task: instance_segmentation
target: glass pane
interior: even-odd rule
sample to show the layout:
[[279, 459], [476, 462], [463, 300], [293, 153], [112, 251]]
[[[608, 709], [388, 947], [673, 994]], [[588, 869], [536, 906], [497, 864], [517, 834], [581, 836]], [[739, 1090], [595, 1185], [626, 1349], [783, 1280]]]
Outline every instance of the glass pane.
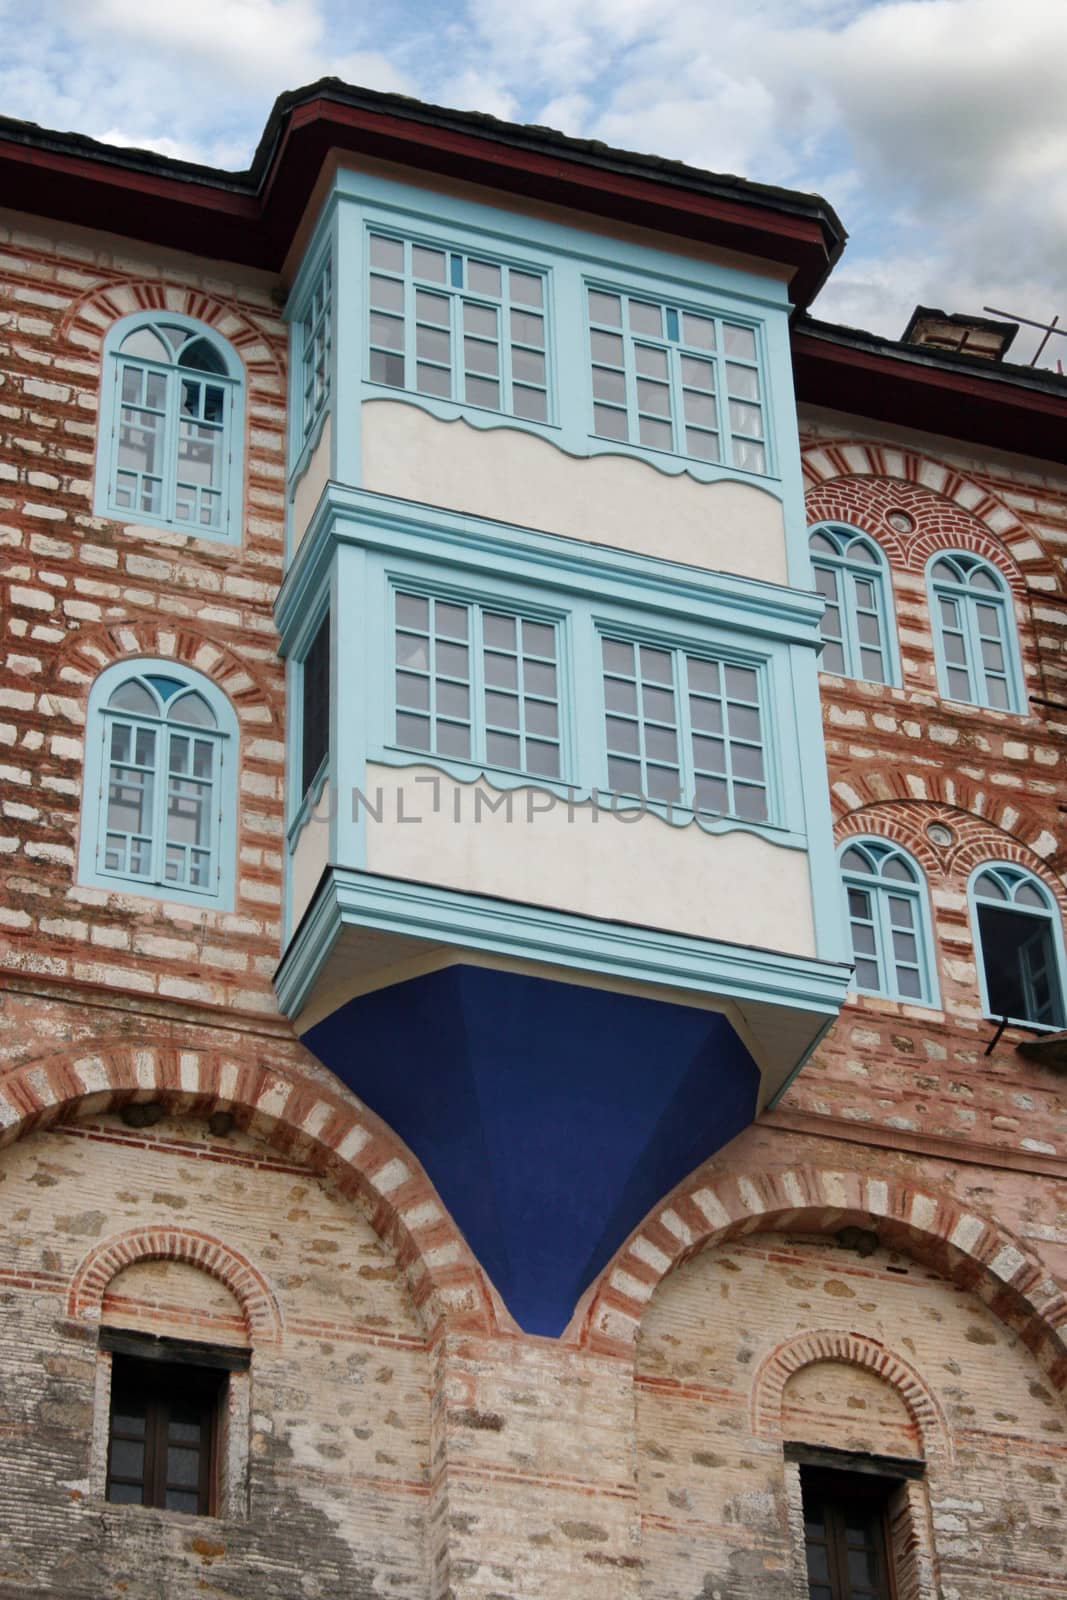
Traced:
[[715, 389], [713, 363], [683, 355], [681, 359], [681, 373], [683, 384], [689, 387], [711, 392]]
[[722, 730], [723, 717], [721, 701], [690, 696], [690, 717], [693, 728], [702, 732], [716, 733]]
[[522, 630], [523, 648], [526, 653], [539, 655], [555, 659], [555, 631], [552, 626], [524, 620]]
[[666, 381], [668, 376], [668, 367], [667, 356], [664, 351], [643, 345], [635, 345], [635, 368], [640, 375]]
[[716, 433], [700, 431], [690, 427], [686, 433], [686, 446], [688, 454], [693, 457], [711, 462], [718, 462], [721, 457], [718, 437]]
[[445, 398], [451, 397], [451, 375], [448, 366], [434, 366], [420, 362], [416, 369], [416, 387], [421, 392]]
[[397, 731], [396, 735], [398, 743], [419, 749], [427, 750], [431, 747], [429, 718], [397, 713]]
[[764, 777], [764, 766], [762, 750], [755, 746], [734, 744], [731, 749], [734, 774], [739, 777], [762, 781]]
[[520, 385], [515, 385], [513, 395], [513, 410], [517, 416], [531, 420], [547, 421], [547, 396], [543, 390], [526, 388]]
[[370, 280], [370, 303], [374, 309], [399, 312], [403, 310], [404, 302], [404, 286], [398, 279], [388, 278], [372, 274]]
[[392, 355], [372, 350], [370, 360], [370, 378], [372, 382], [398, 387], [404, 387], [404, 359], [402, 355]]
[[670, 393], [668, 386], [641, 379], [637, 380], [637, 399], [639, 408], [643, 411], [650, 412], [657, 416], [669, 418], [671, 414]]
[[412, 246], [412, 270], [415, 277], [425, 280], [441, 283], [446, 283], [446, 257], [443, 251], [429, 249], [419, 246]]
[[199, 693], [189, 692], [179, 697], [170, 707], [168, 712], [169, 720], [206, 727], [216, 727], [218, 722], [210, 707]]
[[554, 777], [559, 775], [559, 751], [556, 745], [530, 739], [527, 744], [527, 770], [541, 776]]
[[124, 683], [113, 693], [108, 702], [110, 708], [151, 716], [158, 716], [158, 707], [154, 698], [145, 686], [135, 681]]
[[643, 710], [650, 719], [668, 723], [674, 723], [674, 697], [670, 691], [644, 686], [642, 693]]
[[449, 638], [466, 640], [468, 632], [468, 612], [466, 607], [438, 601], [435, 608], [434, 616], [435, 632]]
[[554, 665], [527, 660], [524, 665], [524, 680], [527, 691], [542, 696], [555, 697], [557, 688], [556, 669]]
[[651, 726], [646, 729], [645, 738], [646, 753], [649, 759], [677, 763], [678, 758], [676, 734], [674, 730]]
[[623, 405], [626, 401], [626, 386], [624, 373], [615, 369], [594, 366], [592, 370], [594, 398]]
[[756, 344], [754, 332], [749, 329], [725, 323], [723, 329], [725, 351], [728, 356], [734, 356], [754, 362], [756, 358]]
[[188, 1490], [168, 1488], [165, 1495], [165, 1507], [169, 1510], [191, 1514], [196, 1514], [199, 1510], [199, 1498], [197, 1493]]
[[544, 385], [546, 381], [546, 367], [544, 355], [538, 352], [519, 350], [514, 350], [512, 354], [512, 375], [515, 380], [522, 380], [533, 384]]
[[167, 1486], [196, 1489], [199, 1483], [200, 1453], [198, 1449], [176, 1447], [172, 1445], [167, 1450]]
[[404, 324], [403, 319], [372, 311], [370, 321], [370, 337], [373, 344], [394, 350], [402, 350], [404, 345]]
[[497, 376], [499, 371], [499, 350], [496, 344], [484, 340], [467, 337], [464, 340], [464, 359], [466, 367], [469, 371]]
[[673, 446], [673, 434], [670, 424], [642, 416], [639, 420], [639, 435], [641, 443], [651, 448], [670, 450]]
[[589, 313], [591, 321], [610, 326], [621, 326], [621, 304], [618, 296], [606, 294], [597, 291], [589, 290]]
[[733, 445], [733, 453], [735, 465], [742, 470], [758, 473], [766, 473], [766, 455], [763, 445], [735, 439]]
[[525, 305], [541, 306], [543, 302], [543, 280], [538, 276], [511, 269], [509, 275], [509, 281], [511, 297], [515, 301]]
[[501, 269], [494, 264], [472, 260], [468, 264], [467, 287], [475, 292], [499, 296], [501, 292]]
[[451, 355], [451, 340], [448, 331], [420, 325], [416, 330], [416, 354], [421, 359], [445, 364], [449, 363]]
[[423, 638], [403, 633], [398, 633], [396, 643], [396, 658], [398, 664], [423, 671], [429, 670], [429, 649], [427, 641]]
[[651, 334], [662, 337], [662, 309], [658, 305], [632, 300], [629, 303], [629, 323], [633, 332], [641, 334]]
[[470, 692], [467, 686], [441, 681], [437, 688], [437, 708], [438, 714], [467, 719], [470, 713]]
[[656, 683], [667, 684], [673, 683], [673, 673], [672, 658], [668, 652], [642, 645], [640, 652], [641, 673], [644, 678]]
[[682, 340], [688, 345], [703, 349], [715, 349], [715, 326], [712, 320], [695, 314], [683, 313], [682, 320]]
[[467, 377], [466, 382], [466, 398], [471, 403], [499, 410], [499, 384], [481, 378]]
[[694, 801], [696, 809], [717, 814], [725, 813], [728, 802], [728, 792], [725, 780], [700, 777], [696, 781]]
[[999, 592], [999, 584], [990, 572], [985, 567], [977, 567], [971, 572], [970, 581], [970, 587], [988, 591]]
[[525, 706], [525, 719], [528, 732], [554, 738], [558, 737], [558, 711], [554, 704], [526, 699]]
[[463, 307], [463, 324], [465, 332], [494, 339], [498, 337], [498, 315], [495, 309], [467, 302]]
[[[544, 323], [541, 317], [513, 309], [510, 318], [511, 337], [514, 342], [535, 347], [539, 349], [544, 349]], [[594, 340], [601, 339], [610, 341], [614, 336], [595, 333], [592, 336]]]
[[438, 672], [452, 677], [467, 678], [469, 670], [468, 652], [467, 647], [438, 640], [435, 650], [435, 667]]
[[628, 427], [626, 411], [613, 409], [599, 404], [594, 409], [594, 423], [595, 431], [599, 436], [625, 441], [628, 437]]
[[632, 714], [636, 714], [637, 708], [636, 688], [633, 683], [615, 678], [606, 678], [604, 687], [607, 710]]
[[766, 793], [762, 787], [750, 786], [746, 784], [735, 784], [735, 811], [738, 816], [751, 821], [766, 821], [768, 816]]
[[606, 720], [606, 735], [608, 746], [613, 752], [637, 756], [640, 751], [640, 741], [638, 723], [631, 721], [609, 716]]
[[403, 594], [398, 594], [396, 598], [396, 614], [398, 624], [410, 627], [427, 630], [429, 621], [429, 602], [425, 597]]
[[633, 645], [627, 642], [609, 639], [603, 639], [602, 645], [603, 664], [606, 670], [617, 673], [633, 675], [635, 670]]
[[982, 873], [975, 882], [975, 893], [987, 898], [1001, 900], [1006, 900], [1009, 896], [998, 880], [989, 873]]
[[730, 397], [739, 401], [756, 402], [760, 399], [758, 373], [754, 368], [743, 367], [732, 363], [727, 363], [727, 389]]
[[679, 801], [681, 797], [679, 774], [674, 768], [649, 766], [646, 786], [648, 798], [665, 801]]
[[612, 758], [608, 762], [609, 772], [609, 784], [613, 790], [630, 794], [639, 794], [641, 790], [640, 765], [634, 762]]
[[518, 689], [518, 663], [514, 657], [487, 651], [484, 660], [485, 676], [487, 684], [493, 687], [508, 689]]
[[407, 709], [428, 711], [430, 707], [430, 682], [428, 678], [398, 671], [396, 678], [397, 703]]
[[519, 701], [517, 696], [507, 695], [496, 692], [487, 692], [485, 699], [487, 722], [498, 728], [518, 730], [520, 726]]
[[370, 235], [370, 259], [372, 265], [400, 273], [404, 268], [404, 247], [401, 241], [377, 235]]
[[502, 766], [519, 767], [521, 763], [521, 750], [519, 737], [495, 732], [488, 732], [487, 737], [487, 757], [490, 763]]
[[514, 649], [516, 642], [516, 619], [510, 616], [486, 613], [483, 618], [483, 639], [486, 644]]
[[882, 868], [882, 875], [889, 879], [906, 882], [915, 882], [915, 873], [905, 860], [899, 856], [895, 855], [887, 858]]
[[1023, 882], [1018, 887], [1015, 892], [1014, 898], [1017, 904], [1025, 905], [1045, 910], [1046, 906], [1044, 899], [1038, 890], [1031, 883]]
[[470, 754], [470, 732], [469, 727], [457, 723], [439, 722], [437, 726], [436, 748], [441, 755], [467, 759]]
[[705, 425], [713, 429], [717, 427], [717, 407], [713, 396], [688, 390], [684, 393], [684, 409], [687, 422]]
[[860, 988], [877, 993], [880, 989], [880, 982], [878, 968], [876, 963], [866, 959], [858, 958], [855, 963], [855, 974], [857, 984]]
[[111, 1445], [110, 1470], [113, 1475], [138, 1480], [142, 1480], [144, 1468], [144, 1443], [113, 1438]]

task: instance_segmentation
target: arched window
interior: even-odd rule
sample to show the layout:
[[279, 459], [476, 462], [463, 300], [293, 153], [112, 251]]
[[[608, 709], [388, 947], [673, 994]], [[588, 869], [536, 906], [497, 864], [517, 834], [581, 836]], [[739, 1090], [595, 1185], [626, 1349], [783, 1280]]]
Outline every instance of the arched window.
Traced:
[[940, 689], [945, 698], [1016, 712], [1023, 708], [1021, 680], [1008, 588], [1001, 574], [977, 556], [960, 552], [941, 552], [932, 559], [928, 571], [931, 612]]
[[825, 523], [812, 528], [809, 541], [817, 591], [827, 600], [821, 628], [824, 645], [820, 665], [825, 670], [858, 679], [888, 683], [898, 682], [893, 644], [888, 579], [884, 555], [874, 541], [844, 525]]
[[931, 961], [932, 941], [925, 890], [919, 868], [902, 849], [881, 839], [850, 840], [841, 853], [840, 863], [855, 965], [856, 985], [860, 992], [909, 1001], [936, 1003], [937, 987]]
[[243, 425], [243, 378], [241, 364], [229, 345], [205, 325], [175, 313], [152, 313], [126, 317], [112, 327], [105, 344], [99, 439], [96, 514], [188, 531], [204, 537], [236, 543], [240, 541]]
[[1034, 876], [1018, 867], [999, 864], [982, 867], [975, 875], [971, 887], [982, 994], [986, 1014], [999, 1019], [1063, 1028], [1067, 1022], [1064, 1009], [1062, 974], [1062, 935], [1058, 910], [1049, 890]]
[[237, 727], [231, 704], [206, 678], [174, 662], [144, 661], [112, 665], [97, 680], [90, 697], [80, 865], [81, 881], [225, 909], [232, 903], [235, 839]]

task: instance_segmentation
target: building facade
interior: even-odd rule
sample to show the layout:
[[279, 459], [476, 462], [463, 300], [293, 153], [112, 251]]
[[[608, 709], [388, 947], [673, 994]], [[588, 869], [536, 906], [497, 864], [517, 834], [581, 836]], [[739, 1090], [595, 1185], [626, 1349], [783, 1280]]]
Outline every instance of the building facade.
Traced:
[[1067, 1176], [1063, 810], [1067, 384], [1002, 360], [1009, 328], [920, 309], [900, 343], [817, 322], [807, 311], [845, 242], [825, 201], [326, 82], [279, 101], [249, 174], [235, 176], [0, 122], [0, 591], [3, 597], [0, 957], [1, 1596], [382, 1596], [441, 1600], [994, 1600], [1067, 1595]]

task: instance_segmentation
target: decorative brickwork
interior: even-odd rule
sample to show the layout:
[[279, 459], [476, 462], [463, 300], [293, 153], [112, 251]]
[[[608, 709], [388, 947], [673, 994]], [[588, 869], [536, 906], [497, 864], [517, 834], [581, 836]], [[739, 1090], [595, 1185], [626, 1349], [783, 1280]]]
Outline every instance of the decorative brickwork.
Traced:
[[923, 1453], [928, 1458], [942, 1456], [950, 1463], [953, 1447], [941, 1409], [916, 1370], [899, 1356], [868, 1336], [831, 1329], [812, 1330], [779, 1346], [761, 1365], [753, 1380], [751, 1411], [753, 1432], [769, 1439], [782, 1440], [781, 1414], [784, 1391], [789, 1378], [811, 1363], [833, 1361], [851, 1364], [876, 1374], [899, 1393], [921, 1436]]
[[231, 1291], [242, 1308], [251, 1338], [259, 1346], [278, 1343], [281, 1337], [281, 1315], [276, 1299], [262, 1273], [244, 1256], [215, 1237], [190, 1229], [177, 1226], [164, 1229], [135, 1229], [113, 1236], [91, 1250], [76, 1270], [68, 1295], [68, 1316], [99, 1322], [104, 1298], [111, 1280], [126, 1267], [143, 1260], [168, 1260], [192, 1264], [218, 1280]]

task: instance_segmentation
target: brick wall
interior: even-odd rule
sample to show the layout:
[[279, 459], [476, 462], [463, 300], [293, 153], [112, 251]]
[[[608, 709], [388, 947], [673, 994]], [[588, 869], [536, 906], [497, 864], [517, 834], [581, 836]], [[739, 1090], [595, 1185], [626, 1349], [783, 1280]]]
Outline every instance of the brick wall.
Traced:
[[[395, 1594], [409, 1600], [751, 1600], [798, 1595], [796, 1487], [780, 1451], [785, 1434], [922, 1452], [929, 1474], [907, 1599], [944, 1600], [1061, 1593], [1067, 1306], [1067, 1145], [1062, 1078], [1017, 1056], [1011, 1029], [987, 1056], [963, 884], [986, 854], [1023, 862], [1065, 901], [1062, 813], [1067, 687], [1062, 610], [1067, 478], [927, 439], [879, 439], [819, 415], [804, 419], [811, 516], [848, 520], [879, 538], [892, 564], [905, 684], [895, 691], [823, 676], [826, 737], [837, 828], [899, 839], [920, 861], [930, 886], [942, 1001], [939, 1010], [855, 999], [779, 1106], [655, 1212], [591, 1291], [562, 1342], [521, 1338], [409, 1152], [298, 1045], [270, 989], [279, 941], [283, 694], [270, 610], [281, 572], [285, 340], [268, 279], [90, 233], [64, 236], [10, 216], [0, 219], [0, 1131], [0, 1452], [5, 1464], [0, 1595]], [[101, 668], [142, 654], [182, 660], [211, 677], [236, 706], [241, 735], [238, 890], [232, 914], [182, 907], [75, 884], [86, 697]], [[111, 320], [146, 305], [202, 316], [232, 340], [249, 372], [244, 539], [235, 549], [92, 516], [101, 341]], [[210, 1524], [104, 1505], [93, 1475], [101, 1425], [99, 1320], [251, 1346], [247, 1512]], [[1032, 708], [1024, 718], [947, 705], [937, 696], [921, 568], [942, 537], [996, 561], [1011, 586]], [[847, 1226], [877, 1232], [880, 1252], [864, 1258], [831, 1242]], [[141, 1101], [168, 1113], [149, 1130], [130, 1129], [115, 1112]], [[953, 829], [949, 847], [929, 841], [931, 820]], [[225, 1137], [207, 1130], [214, 1112], [234, 1119]]]

